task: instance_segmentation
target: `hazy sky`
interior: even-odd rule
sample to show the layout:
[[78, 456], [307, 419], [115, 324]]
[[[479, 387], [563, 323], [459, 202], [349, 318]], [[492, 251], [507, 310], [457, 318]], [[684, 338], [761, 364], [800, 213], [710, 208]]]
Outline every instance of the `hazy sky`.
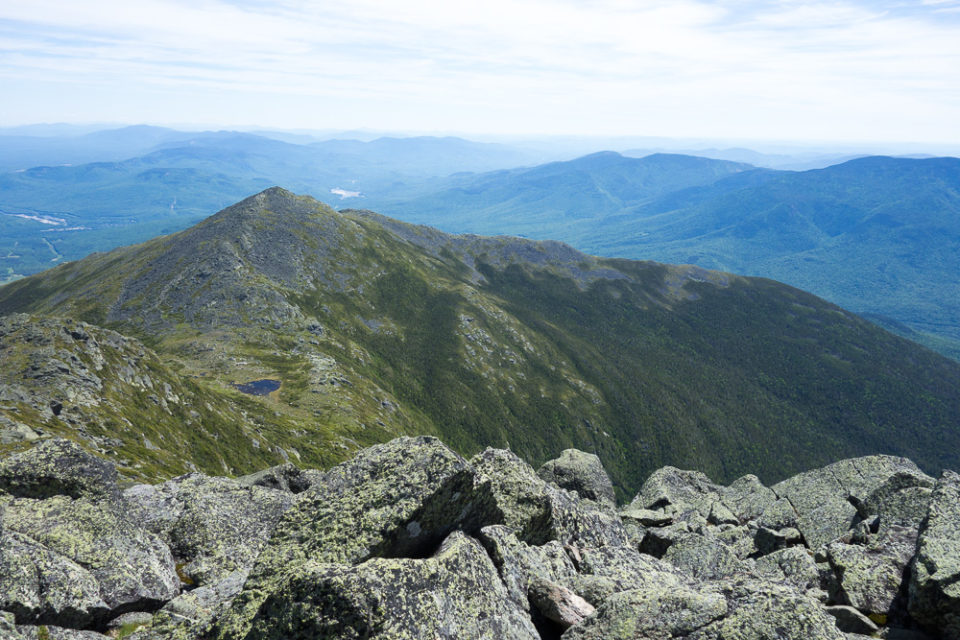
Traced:
[[254, 0], [1, 0], [0, 5], [0, 126], [42, 122], [109, 122], [329, 129], [337, 128], [484, 133], [625, 134], [658, 136], [778, 139], [960, 142], [960, 0], [809, 2], [803, 0], [753, 1], [484, 0], [480, 2], [336, 0], [262, 2]]

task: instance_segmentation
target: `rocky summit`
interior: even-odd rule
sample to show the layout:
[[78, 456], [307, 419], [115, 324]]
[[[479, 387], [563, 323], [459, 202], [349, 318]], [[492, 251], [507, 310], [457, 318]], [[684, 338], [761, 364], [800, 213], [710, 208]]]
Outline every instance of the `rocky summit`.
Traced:
[[872, 456], [845, 460], [766, 486], [750, 474], [723, 486], [701, 473], [664, 466], [649, 476], [631, 502], [617, 507], [609, 478], [595, 456], [571, 449], [536, 470], [506, 449], [488, 449], [467, 460], [434, 437], [403, 437], [359, 451], [353, 458], [322, 472], [286, 464], [240, 478], [212, 477], [196, 472], [158, 484], [131, 484], [108, 462], [66, 439], [45, 438], [0, 460], [0, 636], [6, 640], [192, 640], [371, 639], [738, 639], [819, 640], [960, 638], [960, 475], [949, 471], [933, 479], [904, 457]]

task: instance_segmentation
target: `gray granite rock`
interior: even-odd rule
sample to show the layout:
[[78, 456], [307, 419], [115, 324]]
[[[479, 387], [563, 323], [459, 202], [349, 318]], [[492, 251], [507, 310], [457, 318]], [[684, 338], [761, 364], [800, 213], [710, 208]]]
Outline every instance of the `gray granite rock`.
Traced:
[[14, 613], [19, 624], [56, 624], [82, 627], [108, 615], [110, 608], [101, 597], [99, 583], [89, 571], [72, 560], [41, 545], [30, 538], [15, 532], [4, 532], [0, 538], [0, 610]]
[[696, 580], [714, 580], [747, 572], [747, 567], [728, 546], [715, 537], [695, 534], [689, 534], [671, 545], [662, 558]]
[[87, 452], [74, 442], [60, 438], [41, 441], [30, 449], [10, 456], [0, 461], [0, 490], [16, 497], [39, 499], [62, 495], [74, 498], [85, 497], [93, 499], [115, 499], [119, 497], [118, 475], [114, 465]]
[[844, 535], [861, 519], [855, 504], [861, 504], [892, 478], [898, 475], [914, 475], [921, 478], [924, 474], [908, 459], [889, 456], [869, 456], [841, 461], [822, 468], [797, 475], [773, 486], [774, 491], [780, 498], [787, 498], [797, 513], [797, 528], [801, 531], [808, 546], [815, 550]]
[[888, 618], [894, 614], [895, 603], [899, 608], [904, 608], [905, 602], [899, 602], [909, 576], [908, 568], [916, 547], [917, 529], [893, 525], [880, 533], [869, 536], [866, 544], [848, 544], [836, 541], [826, 547], [827, 557], [837, 576], [838, 584], [834, 599], [842, 604], [848, 604], [867, 614], [878, 614]]
[[556, 541], [551, 541], [539, 546], [529, 545], [517, 539], [512, 529], [503, 525], [494, 525], [482, 528], [479, 539], [494, 563], [512, 599], [523, 609], [529, 609], [528, 584], [533, 577], [564, 585], [569, 585], [577, 574], [577, 568], [560, 543]]
[[493, 564], [479, 543], [457, 531], [447, 539], [436, 554], [426, 559], [376, 558], [354, 566], [323, 564], [309, 561], [299, 566], [286, 577], [283, 588], [274, 592], [266, 599], [253, 620], [248, 638], [275, 640], [294, 638], [443, 639], [470, 638], [496, 640], [507, 638], [519, 640], [541, 640], [527, 613], [517, 607], [506, 591]]
[[520, 540], [536, 545], [555, 540], [580, 547], [594, 547], [608, 545], [623, 545], [628, 543], [628, 534], [620, 518], [610, 509], [601, 507], [593, 501], [580, 499], [578, 495], [549, 484], [536, 475], [531, 467], [510, 451], [493, 449], [487, 449], [469, 461], [480, 477], [489, 482], [505, 524], [513, 528]]
[[935, 635], [939, 635], [946, 640], [960, 640], [960, 475], [946, 470], [937, 482], [932, 495], [927, 516], [920, 530], [917, 551], [909, 586], [909, 610], [911, 615]]
[[[136, 526], [115, 509], [112, 503], [83, 497], [75, 499], [60, 495], [43, 500], [21, 498], [8, 500], [0, 513], [0, 522], [7, 532], [19, 534], [21, 540], [27, 539], [86, 571], [97, 583], [101, 599], [111, 611], [152, 607], [167, 601], [180, 593], [180, 581], [175, 571], [173, 558], [167, 546], [153, 534]], [[82, 595], [83, 602], [89, 601], [90, 595]]]
[[563, 640], [661, 640], [667, 638], [687, 638], [728, 613], [728, 604], [721, 593], [710, 591], [703, 592], [684, 585], [676, 585], [667, 587], [651, 585], [643, 588], [613, 594], [600, 606], [595, 614], [563, 634]]
[[290, 572], [299, 573], [303, 565], [356, 564], [375, 557], [417, 557], [434, 548], [455, 528], [478, 532], [482, 526], [502, 522], [503, 514], [494, 499], [489, 480], [480, 477], [466, 461], [433, 437], [399, 438], [362, 450], [356, 457], [329, 470], [321, 483], [300, 494], [294, 507], [285, 513], [257, 560], [243, 589], [217, 624], [217, 638], [245, 638], [266, 600], [280, 598], [290, 579]]
[[859, 634], [868, 637], [879, 631], [879, 627], [868, 617], [855, 608], [845, 605], [834, 605], [826, 607], [826, 611], [836, 619], [837, 627], [843, 632], [848, 633]]
[[547, 462], [536, 472], [540, 478], [577, 494], [582, 498], [595, 501], [612, 506], [615, 502], [615, 495], [612, 483], [597, 456], [575, 449], [567, 449], [556, 459]]
[[580, 623], [588, 616], [595, 612], [595, 607], [568, 588], [538, 577], [533, 577], [530, 582], [528, 590], [530, 604], [545, 618], [559, 625], [563, 630]]
[[291, 492], [223, 478], [209, 477], [199, 473], [192, 473], [155, 486], [139, 485], [126, 490], [124, 498], [132, 517], [143, 526], [156, 534], [168, 544], [178, 563], [181, 579], [194, 586], [212, 584], [239, 570], [250, 569], [282, 515], [293, 505], [295, 498]]

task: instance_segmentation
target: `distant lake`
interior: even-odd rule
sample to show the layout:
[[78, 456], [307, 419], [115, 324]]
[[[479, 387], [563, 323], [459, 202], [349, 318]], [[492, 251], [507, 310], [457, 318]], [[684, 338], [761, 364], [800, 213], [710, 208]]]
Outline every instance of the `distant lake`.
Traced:
[[281, 384], [280, 380], [266, 379], [262, 379], [244, 383], [236, 383], [232, 385], [241, 392], [252, 395], [265, 396], [274, 391], [280, 388]]

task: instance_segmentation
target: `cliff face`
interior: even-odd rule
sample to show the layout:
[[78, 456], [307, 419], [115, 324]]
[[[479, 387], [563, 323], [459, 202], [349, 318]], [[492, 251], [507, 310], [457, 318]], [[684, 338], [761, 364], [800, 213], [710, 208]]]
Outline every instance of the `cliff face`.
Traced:
[[629, 505], [615, 505], [612, 485], [596, 456], [570, 449], [536, 471], [507, 450], [488, 449], [468, 461], [432, 437], [405, 437], [360, 451], [354, 458], [322, 473], [284, 465], [234, 480], [193, 473], [156, 485], [120, 486], [115, 467], [66, 440], [47, 439], [0, 462], [0, 636], [11, 639], [132, 637], [138, 640], [199, 640], [317, 638], [721, 639], [726, 638], [836, 639], [866, 636], [960, 639], [960, 476], [949, 471], [934, 480], [905, 458], [877, 456], [844, 460], [768, 487], [747, 475], [724, 487], [701, 473], [664, 467], [651, 474]]

